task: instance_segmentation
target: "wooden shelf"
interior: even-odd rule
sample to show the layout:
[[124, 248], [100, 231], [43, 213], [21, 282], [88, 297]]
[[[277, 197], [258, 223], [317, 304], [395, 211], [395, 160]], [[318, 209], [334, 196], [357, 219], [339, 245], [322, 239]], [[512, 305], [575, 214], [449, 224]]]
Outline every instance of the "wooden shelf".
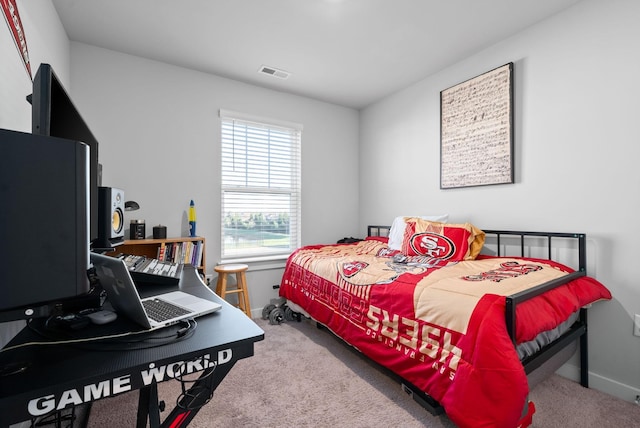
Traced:
[[156, 239], [125, 240], [123, 244], [117, 246], [112, 254], [124, 253], [125, 254], [142, 255], [151, 258], [158, 258], [159, 250], [170, 248], [173, 244], [192, 243], [202, 246], [201, 250], [202, 254], [200, 264], [196, 267], [203, 277], [206, 275], [206, 250], [204, 237], [174, 237], [176, 238]]

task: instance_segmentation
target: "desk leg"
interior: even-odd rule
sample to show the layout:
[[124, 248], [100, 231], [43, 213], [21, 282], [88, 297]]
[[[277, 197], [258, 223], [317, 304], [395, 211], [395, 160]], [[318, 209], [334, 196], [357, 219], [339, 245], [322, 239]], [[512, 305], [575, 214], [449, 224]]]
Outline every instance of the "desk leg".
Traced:
[[150, 427], [155, 428], [160, 427], [160, 412], [158, 400], [158, 391], [156, 382], [150, 385], [141, 389], [140, 388], [137, 416], [137, 428], [146, 428], [147, 424], [147, 419], [148, 417]]
[[204, 406], [210, 399], [215, 390], [237, 361], [233, 361], [215, 367], [213, 373], [210, 373], [210, 369], [205, 370], [198, 380], [194, 382], [187, 392], [181, 397], [176, 406], [162, 423], [162, 428], [183, 428], [187, 426], [196, 415], [202, 406]]

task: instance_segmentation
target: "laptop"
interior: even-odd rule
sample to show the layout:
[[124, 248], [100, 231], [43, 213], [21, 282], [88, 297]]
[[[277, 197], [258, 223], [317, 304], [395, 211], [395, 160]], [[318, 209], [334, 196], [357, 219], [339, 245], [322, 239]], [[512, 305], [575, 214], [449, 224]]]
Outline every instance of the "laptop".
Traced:
[[183, 319], [192, 318], [214, 312], [221, 308], [220, 304], [180, 291], [175, 291], [141, 299], [134, 282], [124, 261], [120, 259], [95, 253], [91, 253], [90, 257], [101, 285], [107, 293], [108, 300], [116, 312], [125, 316], [146, 329], [156, 329], [177, 323]]

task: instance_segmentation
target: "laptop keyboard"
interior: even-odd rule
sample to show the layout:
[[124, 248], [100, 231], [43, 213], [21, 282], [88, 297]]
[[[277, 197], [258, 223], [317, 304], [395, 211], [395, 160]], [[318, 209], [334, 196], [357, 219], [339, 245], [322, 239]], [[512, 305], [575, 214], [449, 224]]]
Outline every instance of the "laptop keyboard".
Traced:
[[173, 318], [191, 313], [191, 312], [168, 302], [157, 299], [153, 299], [151, 300], [145, 300], [142, 302], [148, 317], [157, 322], [162, 322]]

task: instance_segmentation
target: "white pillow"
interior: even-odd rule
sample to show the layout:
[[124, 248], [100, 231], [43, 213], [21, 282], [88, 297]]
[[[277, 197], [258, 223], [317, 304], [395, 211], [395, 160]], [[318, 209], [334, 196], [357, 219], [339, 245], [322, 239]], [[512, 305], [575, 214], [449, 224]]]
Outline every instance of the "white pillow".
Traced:
[[412, 217], [418, 217], [424, 220], [431, 221], [446, 223], [448, 220], [448, 214], [442, 214], [444, 215], [421, 216], [399, 216], [394, 219], [389, 233], [388, 246], [391, 249], [397, 250], [401, 250], [406, 225], [405, 218]]

